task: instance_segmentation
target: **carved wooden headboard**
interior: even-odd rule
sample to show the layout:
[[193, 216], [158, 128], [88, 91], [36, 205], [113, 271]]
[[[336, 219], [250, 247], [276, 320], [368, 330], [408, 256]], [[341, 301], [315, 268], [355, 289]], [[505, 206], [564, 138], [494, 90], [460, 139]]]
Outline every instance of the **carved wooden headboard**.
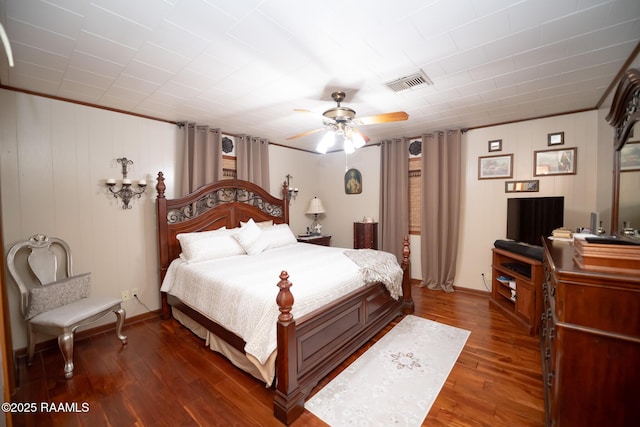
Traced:
[[232, 228], [236, 227], [252, 218], [257, 222], [271, 220], [276, 224], [289, 223], [289, 205], [287, 197], [286, 184], [283, 184], [283, 199], [278, 199], [256, 184], [238, 179], [227, 179], [206, 185], [187, 195], [176, 199], [166, 199], [165, 194], [166, 187], [163, 173], [159, 171], [156, 184], [157, 197], [158, 245], [159, 255], [160, 283], [161, 283], [171, 262], [179, 256], [181, 250], [179, 242], [176, 237], [179, 233], [183, 233], [212, 230], [223, 227]]

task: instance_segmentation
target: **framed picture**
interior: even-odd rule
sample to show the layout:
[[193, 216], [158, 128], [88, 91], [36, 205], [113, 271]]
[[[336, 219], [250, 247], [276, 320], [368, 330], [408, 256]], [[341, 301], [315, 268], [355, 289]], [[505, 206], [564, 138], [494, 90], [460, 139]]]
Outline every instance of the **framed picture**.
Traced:
[[347, 194], [360, 194], [362, 191], [362, 177], [360, 172], [356, 169], [353, 168], [348, 170], [345, 174], [344, 178], [345, 192]]
[[526, 180], [524, 181], [509, 181], [505, 182], [505, 193], [520, 192], [539, 192], [539, 180]]
[[640, 141], [631, 143], [627, 142], [620, 151], [621, 168], [621, 172], [640, 171]]
[[499, 155], [479, 157], [478, 160], [478, 179], [491, 179], [512, 178], [513, 161], [513, 154], [506, 155]]
[[567, 149], [560, 149], [536, 151], [534, 153], [534, 176], [542, 176], [559, 175], [576, 174], [577, 156], [577, 148], [571, 148]]
[[502, 149], [502, 140], [492, 140], [488, 141], [488, 151], [490, 152], [494, 152], [501, 151]]
[[555, 133], [549, 133], [548, 136], [548, 146], [564, 145], [564, 132], [557, 132]]

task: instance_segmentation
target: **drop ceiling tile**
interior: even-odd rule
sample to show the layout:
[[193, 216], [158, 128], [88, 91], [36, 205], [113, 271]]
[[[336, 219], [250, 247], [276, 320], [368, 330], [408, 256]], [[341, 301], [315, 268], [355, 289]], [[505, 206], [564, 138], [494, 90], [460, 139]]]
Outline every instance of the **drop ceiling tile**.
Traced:
[[[15, 58], [20, 58], [21, 61], [37, 64], [38, 63], [46, 63], [48, 67], [54, 69], [62, 71], [65, 69], [67, 62], [67, 58], [65, 57], [49, 51], [44, 51], [33, 46], [20, 43], [12, 42], [11, 44], [13, 53]], [[0, 54], [4, 55], [4, 51]]]
[[[35, 0], [24, 0], [22, 1], [10, 1], [6, 2], [6, 15], [8, 20], [15, 20], [24, 23], [28, 23], [32, 26], [63, 36], [71, 38], [75, 38], [83, 23], [84, 17], [82, 13], [75, 12], [58, 6], [50, 2]], [[86, 10], [86, 5], [83, 5], [78, 8], [82, 11]]]
[[451, 35], [457, 47], [462, 51], [466, 51], [483, 45], [505, 37], [510, 34], [509, 19], [508, 12], [503, 10], [494, 14], [482, 17], [473, 21], [466, 23], [466, 25], [451, 30]]
[[115, 79], [124, 69], [124, 65], [112, 62], [100, 57], [76, 50], [68, 60], [68, 66], [81, 69]]
[[163, 70], [173, 75], [189, 64], [190, 59], [178, 53], [167, 50], [151, 42], [145, 42], [140, 48], [137, 53], [134, 60], [158, 69]]
[[145, 79], [141, 79], [135, 76], [123, 73], [116, 79], [113, 86], [119, 87], [133, 91], [142, 93], [148, 95], [152, 93], [160, 87], [158, 84], [155, 84]]
[[193, 59], [204, 51], [209, 43], [208, 41], [189, 32], [164, 19], [158, 27], [154, 29], [149, 38], [149, 42], [171, 52]]
[[147, 91], [133, 90], [128, 87], [120, 85], [116, 82], [104, 93], [103, 98], [106, 100], [114, 100], [119, 99], [123, 101], [126, 100], [128, 105], [132, 108], [134, 107], [148, 97], [151, 91]]
[[617, 0], [609, 3], [611, 4], [610, 10], [606, 17], [606, 25], [614, 25], [620, 22], [632, 19], [637, 19], [640, 15], [640, 2], [633, 0]]
[[104, 38], [92, 33], [85, 31], [81, 31], [76, 41], [76, 49], [87, 54], [92, 54], [112, 63], [124, 65], [128, 64], [136, 54], [137, 50]]
[[542, 43], [547, 44], [562, 39], [569, 39], [590, 33], [594, 27], [603, 26], [609, 5], [601, 5], [578, 13], [572, 14], [560, 19], [550, 21], [541, 25]]
[[425, 40], [450, 32], [478, 18], [470, 0], [457, 2], [447, 1], [443, 1], [432, 3], [426, 7], [417, 11], [409, 20]]
[[59, 81], [45, 80], [41, 79], [25, 73], [18, 74], [10, 74], [9, 77], [8, 85], [19, 88], [28, 88], [32, 91], [38, 93], [48, 93], [46, 94], [56, 93], [59, 86]]
[[516, 69], [526, 68], [562, 59], [568, 55], [568, 47], [566, 41], [559, 42], [547, 45], [531, 50], [514, 55], [514, 60], [516, 65]]
[[226, 14], [212, 5], [200, 0], [193, 1], [184, 1], [180, 3], [178, 7], [173, 8], [172, 13], [164, 19], [175, 25], [187, 32], [208, 42], [214, 41], [218, 38], [220, 34], [225, 34], [233, 28], [238, 23], [237, 19]]
[[18, 43], [36, 48], [45, 52], [49, 52], [55, 54], [65, 57], [69, 56], [74, 47], [74, 40], [71, 38], [19, 21], [12, 19], [8, 19], [6, 26], [6, 31], [11, 43]]
[[98, 88], [105, 90], [113, 84], [114, 78], [80, 69], [73, 67], [68, 67], [64, 75], [64, 80], [88, 86], [94, 88]]
[[97, 36], [132, 49], [138, 49], [145, 41], [151, 33], [151, 28], [144, 26], [139, 23], [128, 20], [92, 3], [92, 7], [87, 10], [86, 21], [86, 26], [91, 28], [91, 33]]
[[64, 79], [61, 84], [57, 92], [60, 97], [70, 99], [79, 100], [79, 101], [97, 104], [103, 92], [103, 88], [95, 87], [78, 82], [66, 79]]
[[540, 45], [541, 33], [540, 27], [534, 27], [519, 32], [510, 34], [506, 37], [494, 40], [492, 42], [488, 43], [483, 46], [488, 61], [492, 61], [505, 58], [510, 57], [520, 52], [524, 52], [535, 49]]
[[640, 33], [640, 18], [631, 20], [621, 24], [609, 27], [598, 31], [594, 31], [568, 40], [568, 53], [572, 54], [584, 52], [628, 42], [629, 41], [637, 41]]
[[116, 0], [91, 0], [91, 5], [106, 11], [111, 15], [136, 24], [142, 27], [153, 29], [161, 23], [165, 16], [171, 15], [173, 11], [172, 5], [165, 1], [156, 1], [150, 2], [146, 1]]
[[150, 64], [147, 64], [137, 60], [133, 60], [127, 65], [122, 73], [131, 76], [141, 81], [147, 81], [154, 85], [160, 85], [166, 82], [172, 77], [172, 73], [166, 70], [161, 69]]

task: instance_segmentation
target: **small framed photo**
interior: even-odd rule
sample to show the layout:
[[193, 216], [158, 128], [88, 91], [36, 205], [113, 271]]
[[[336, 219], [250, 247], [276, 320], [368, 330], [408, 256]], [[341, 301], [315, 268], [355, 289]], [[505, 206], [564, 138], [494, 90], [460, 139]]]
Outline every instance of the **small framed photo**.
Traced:
[[576, 174], [577, 156], [577, 148], [571, 148], [567, 149], [542, 150], [534, 152], [534, 176], [567, 175]]
[[501, 139], [499, 140], [492, 140], [488, 141], [488, 151], [491, 152], [495, 152], [502, 151], [502, 141]]
[[478, 160], [478, 179], [494, 179], [511, 178], [513, 174], [513, 154], [508, 154], [506, 155], [499, 155], [479, 157]]
[[635, 142], [631, 143], [627, 142], [620, 151], [620, 158], [621, 172], [640, 171], [640, 142]]
[[505, 193], [520, 192], [539, 192], [539, 180], [526, 180], [524, 181], [509, 181], [505, 182]]
[[564, 145], [564, 132], [557, 132], [555, 133], [549, 133], [548, 136], [548, 146]]

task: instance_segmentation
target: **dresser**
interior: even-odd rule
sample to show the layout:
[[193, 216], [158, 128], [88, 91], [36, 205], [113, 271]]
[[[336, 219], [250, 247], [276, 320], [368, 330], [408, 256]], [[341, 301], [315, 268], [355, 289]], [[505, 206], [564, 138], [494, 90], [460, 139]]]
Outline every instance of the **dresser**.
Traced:
[[573, 243], [548, 240], [544, 240], [544, 256], [543, 311], [541, 318], [541, 346], [545, 403], [546, 426], [640, 426], [640, 276], [636, 274], [618, 274], [614, 271], [606, 273], [580, 268], [573, 258], [574, 252]]
[[378, 249], [378, 222], [354, 222], [354, 249]]

